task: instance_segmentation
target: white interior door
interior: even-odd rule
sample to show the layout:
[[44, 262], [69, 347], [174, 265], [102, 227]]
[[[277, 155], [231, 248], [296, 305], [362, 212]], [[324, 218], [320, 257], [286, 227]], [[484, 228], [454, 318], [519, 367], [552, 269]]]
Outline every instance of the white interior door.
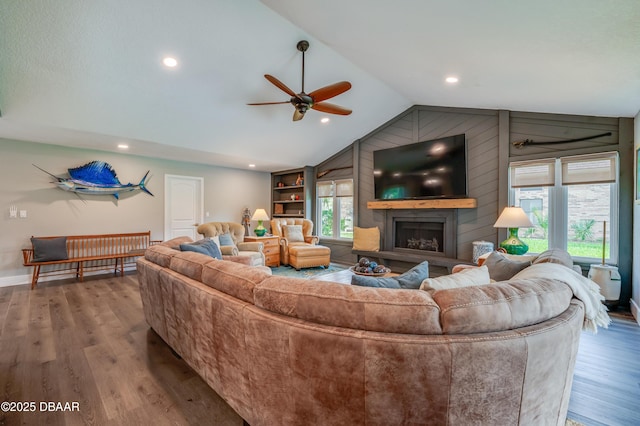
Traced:
[[195, 240], [199, 238], [196, 229], [202, 221], [203, 215], [203, 178], [199, 177], [195, 177], [171, 175], [165, 175], [165, 230], [164, 235], [166, 240], [181, 236], [187, 236]]

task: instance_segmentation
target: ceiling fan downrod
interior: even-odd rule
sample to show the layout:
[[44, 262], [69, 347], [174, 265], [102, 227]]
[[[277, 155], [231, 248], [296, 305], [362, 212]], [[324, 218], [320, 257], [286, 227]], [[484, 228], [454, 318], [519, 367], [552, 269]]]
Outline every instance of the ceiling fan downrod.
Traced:
[[298, 50], [303, 53], [302, 54], [302, 88], [301, 93], [305, 93], [304, 87], [305, 77], [305, 52], [308, 50], [309, 46], [309, 42], [305, 40], [302, 40], [297, 43], [297, 50]]

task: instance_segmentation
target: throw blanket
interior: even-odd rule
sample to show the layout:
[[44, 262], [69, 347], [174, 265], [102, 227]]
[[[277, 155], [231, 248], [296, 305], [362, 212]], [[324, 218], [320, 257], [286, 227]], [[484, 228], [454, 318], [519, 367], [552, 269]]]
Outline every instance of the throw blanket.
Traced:
[[600, 287], [596, 283], [573, 270], [560, 264], [550, 263], [533, 264], [520, 272], [511, 279], [530, 279], [542, 277], [555, 279], [563, 282], [571, 288], [575, 297], [582, 301], [585, 306], [585, 317], [583, 325], [583, 329], [597, 333], [597, 326], [607, 328], [611, 321], [607, 313], [608, 309], [602, 302], [605, 298], [600, 292]]

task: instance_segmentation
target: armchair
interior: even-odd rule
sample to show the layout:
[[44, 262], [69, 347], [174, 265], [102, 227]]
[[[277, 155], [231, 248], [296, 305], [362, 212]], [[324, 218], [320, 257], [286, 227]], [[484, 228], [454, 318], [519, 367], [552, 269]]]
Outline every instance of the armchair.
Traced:
[[[313, 223], [311, 220], [298, 218], [294, 219], [278, 218], [271, 220], [271, 230], [272, 234], [280, 237], [280, 243], [281, 263], [285, 265], [290, 265], [298, 269], [302, 267], [323, 266], [328, 267], [330, 262], [330, 248], [318, 245], [319, 237], [312, 235], [313, 227]], [[302, 233], [298, 232], [292, 233], [290, 228], [285, 227], [289, 225], [300, 225]]]
[[227, 256], [241, 256], [251, 258], [250, 265], [255, 266], [265, 266], [265, 257], [263, 251], [263, 244], [259, 242], [244, 242], [244, 236], [245, 230], [244, 226], [238, 223], [230, 222], [209, 222], [201, 225], [197, 228], [197, 232], [205, 237], [213, 238], [218, 237], [223, 234], [229, 234], [234, 244], [233, 246], [219, 246], [224, 259]]

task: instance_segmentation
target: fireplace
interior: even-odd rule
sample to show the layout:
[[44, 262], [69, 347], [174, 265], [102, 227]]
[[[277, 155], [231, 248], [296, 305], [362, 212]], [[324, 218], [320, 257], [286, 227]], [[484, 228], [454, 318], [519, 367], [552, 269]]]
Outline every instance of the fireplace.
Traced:
[[385, 250], [421, 256], [439, 256], [451, 258], [456, 258], [457, 245], [456, 241], [457, 237], [456, 214], [455, 209], [438, 209], [436, 210], [387, 210], [385, 228]]

